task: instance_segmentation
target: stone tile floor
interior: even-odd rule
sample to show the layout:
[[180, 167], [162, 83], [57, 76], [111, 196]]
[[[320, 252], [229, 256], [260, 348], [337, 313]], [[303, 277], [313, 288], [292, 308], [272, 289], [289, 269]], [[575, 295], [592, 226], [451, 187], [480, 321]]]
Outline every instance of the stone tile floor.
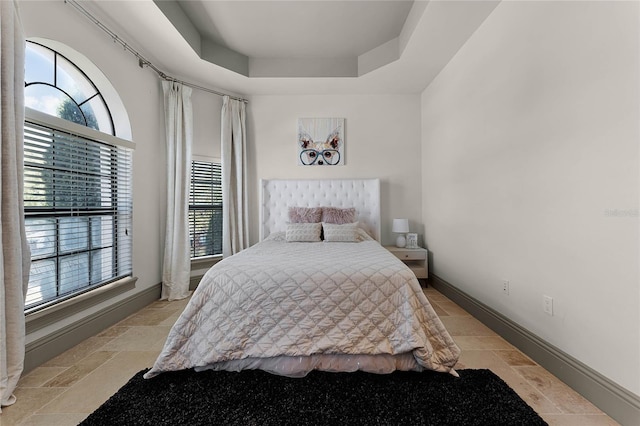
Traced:
[[[97, 408], [140, 370], [151, 367], [161, 349], [170, 328], [186, 305], [187, 300], [173, 302], [157, 301], [97, 335], [86, 340], [30, 372], [21, 379], [15, 393], [18, 400], [13, 406], [5, 407], [0, 415], [0, 425], [35, 425], [58, 426], [76, 425]], [[463, 353], [456, 368], [489, 368], [507, 383], [552, 426], [574, 426], [617, 425], [612, 419], [443, 295], [432, 288], [426, 288], [425, 293]]]

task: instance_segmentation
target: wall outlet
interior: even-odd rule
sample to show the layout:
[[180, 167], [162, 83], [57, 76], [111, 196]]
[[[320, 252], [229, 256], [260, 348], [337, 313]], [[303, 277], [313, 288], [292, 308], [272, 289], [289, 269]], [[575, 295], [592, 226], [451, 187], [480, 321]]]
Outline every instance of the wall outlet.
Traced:
[[549, 296], [545, 295], [543, 295], [543, 311], [548, 314], [548, 315], [553, 316], [553, 298]]
[[507, 280], [503, 280], [502, 283], [502, 288], [503, 294], [508, 295], [509, 295], [510, 288], [509, 287], [509, 281]]

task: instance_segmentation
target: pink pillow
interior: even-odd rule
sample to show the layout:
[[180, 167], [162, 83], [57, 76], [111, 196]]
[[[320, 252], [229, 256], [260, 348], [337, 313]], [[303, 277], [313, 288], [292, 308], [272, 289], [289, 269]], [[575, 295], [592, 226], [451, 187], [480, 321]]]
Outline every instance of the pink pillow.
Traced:
[[346, 208], [326, 207], [322, 207], [322, 222], [333, 224], [343, 224], [352, 223], [356, 222], [356, 208]]
[[290, 223], [318, 223], [322, 221], [322, 207], [289, 207], [288, 214]]

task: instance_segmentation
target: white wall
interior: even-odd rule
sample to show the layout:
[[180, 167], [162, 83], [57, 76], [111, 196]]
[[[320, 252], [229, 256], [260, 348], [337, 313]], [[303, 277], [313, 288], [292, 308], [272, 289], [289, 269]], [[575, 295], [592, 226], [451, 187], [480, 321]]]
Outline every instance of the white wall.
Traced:
[[192, 152], [193, 156], [202, 156], [216, 158], [220, 158], [220, 135], [221, 121], [222, 97], [203, 91], [194, 89], [192, 95], [193, 117], [194, 128]]
[[[382, 243], [393, 243], [395, 238], [391, 231], [391, 222], [394, 217], [409, 218], [411, 231], [422, 233], [421, 219], [420, 144], [420, 95], [319, 95], [314, 96], [254, 96], [249, 99], [247, 128], [250, 195], [250, 235], [252, 244], [258, 240], [258, 216], [259, 196], [258, 187], [260, 179], [283, 178], [311, 179], [322, 178], [372, 178], [377, 177], [381, 178], [382, 230]], [[304, 117], [345, 117], [345, 166], [297, 166], [297, 119]]]
[[[166, 185], [165, 181], [166, 157], [163, 99], [161, 82], [152, 70], [140, 68], [135, 58], [72, 7], [61, 1], [22, 1], [19, 5], [26, 38], [39, 37], [63, 43], [82, 54], [103, 72], [121, 98], [129, 116], [133, 138], [135, 144], [133, 174], [134, 214], [133, 235], [133, 275], [139, 278], [135, 289], [50, 325], [27, 336], [27, 343], [51, 334], [71, 323], [87, 317], [104, 308], [160, 283], [162, 279], [162, 266], [165, 226]], [[194, 134], [193, 155], [220, 158], [220, 116], [223, 98], [210, 93], [194, 89], [192, 93], [194, 120]], [[126, 34], [120, 34], [127, 42]]]
[[[639, 241], [639, 45], [638, 2], [502, 2], [422, 95], [422, 149], [423, 213], [428, 248], [433, 252], [433, 272], [634, 393], [640, 394]], [[554, 298], [554, 316], [549, 316], [541, 310], [543, 294]], [[510, 280], [511, 295], [502, 295], [502, 279]]]
[[[258, 241], [258, 182], [260, 178], [382, 178], [382, 232], [383, 244], [395, 241], [389, 225], [394, 217], [409, 217], [412, 232], [426, 233], [426, 243], [433, 253], [434, 272], [635, 393], [640, 394], [638, 287], [638, 56], [637, 3], [503, 2], [425, 92], [421, 95], [251, 96], [248, 111], [251, 242]], [[163, 109], [160, 82], [150, 70], [138, 68], [137, 61], [64, 2], [20, 2], [26, 35], [56, 39], [83, 53], [101, 69], [118, 91], [128, 111], [136, 149], [134, 156], [134, 274], [139, 277], [135, 292], [160, 283], [164, 228], [165, 170]], [[345, 117], [346, 166], [331, 168], [298, 166], [296, 162], [296, 129], [298, 117]], [[219, 156], [220, 98], [194, 90], [194, 155]], [[555, 316], [542, 313], [542, 293], [554, 297]], [[500, 293], [502, 278], [511, 280], [511, 294], [507, 297]]]
[[[94, 63], [106, 76], [119, 94], [127, 110], [131, 124], [133, 138], [136, 148], [133, 157], [134, 231], [133, 274], [138, 277], [136, 288], [115, 298], [120, 300], [136, 292], [158, 284], [161, 280], [161, 269], [164, 229], [165, 201], [165, 145], [162, 90], [160, 82], [153, 72], [138, 67], [137, 61], [73, 8], [63, 2], [35, 2], [27, 1], [19, 5], [26, 37], [43, 37], [61, 42], [81, 53]], [[50, 327], [39, 331], [38, 335], [48, 333], [62, 324], [55, 324]], [[68, 321], [74, 320], [88, 314], [84, 311]], [[105, 302], [93, 309], [98, 310], [111, 302]], [[27, 336], [29, 340], [38, 336]]]

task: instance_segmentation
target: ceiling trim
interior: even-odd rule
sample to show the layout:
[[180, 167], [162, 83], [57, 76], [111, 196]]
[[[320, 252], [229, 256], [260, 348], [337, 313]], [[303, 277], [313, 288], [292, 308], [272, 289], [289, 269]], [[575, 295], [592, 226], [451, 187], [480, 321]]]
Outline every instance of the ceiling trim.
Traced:
[[187, 16], [177, 2], [172, 0], [154, 0], [152, 1], [171, 23], [199, 57], [202, 59], [230, 70], [242, 75], [249, 76], [249, 58], [246, 56], [218, 44], [209, 38], [203, 37], [192, 22]]

